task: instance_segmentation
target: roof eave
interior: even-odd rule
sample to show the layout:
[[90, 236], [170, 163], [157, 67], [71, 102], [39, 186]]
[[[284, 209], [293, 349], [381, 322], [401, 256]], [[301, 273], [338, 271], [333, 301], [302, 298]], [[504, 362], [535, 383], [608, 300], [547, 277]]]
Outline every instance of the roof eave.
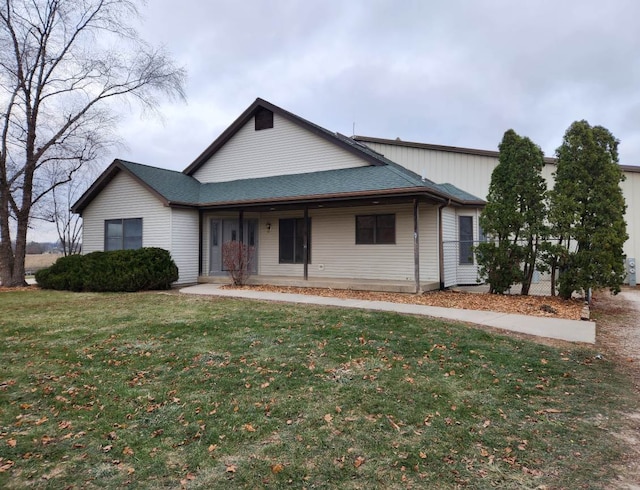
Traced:
[[124, 171], [158, 199], [166, 206], [169, 206], [169, 202], [166, 198], [137, 175], [129, 170], [119, 159], [115, 159], [112, 163], [71, 207], [71, 211], [76, 214], [82, 215], [83, 211], [91, 202], [111, 181], [120, 171]]
[[451, 204], [453, 203], [464, 206], [484, 206], [484, 201], [465, 201], [420, 187], [412, 187], [414, 188], [391, 189], [375, 191], [364, 191], [344, 193], [332, 193], [311, 195], [289, 196], [277, 198], [272, 198], [218, 202], [204, 202], [199, 204], [199, 207], [212, 209], [217, 208], [244, 206], [261, 206], [269, 204], [289, 204], [300, 203], [300, 204], [325, 201], [334, 201], [388, 197], [425, 197], [446, 204]]
[[[356, 135], [352, 139], [365, 143], [374, 143], [390, 145], [439, 151], [488, 157], [497, 158], [499, 157], [499, 151], [477, 149], [425, 143], [406, 141]], [[558, 159], [544, 156], [544, 162], [548, 164], [556, 164]]]

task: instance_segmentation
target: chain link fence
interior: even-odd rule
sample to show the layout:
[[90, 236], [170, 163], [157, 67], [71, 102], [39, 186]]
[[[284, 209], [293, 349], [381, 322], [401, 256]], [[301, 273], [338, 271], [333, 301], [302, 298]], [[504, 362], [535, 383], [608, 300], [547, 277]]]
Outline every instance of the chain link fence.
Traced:
[[[489, 285], [479, 274], [479, 269], [473, 249], [481, 242], [475, 241], [444, 241], [443, 246], [444, 276], [444, 287], [453, 287], [468, 291], [489, 292]], [[529, 292], [530, 295], [543, 296], [551, 296], [551, 274], [535, 270]], [[521, 294], [522, 284], [514, 284], [507, 293], [517, 295]]]

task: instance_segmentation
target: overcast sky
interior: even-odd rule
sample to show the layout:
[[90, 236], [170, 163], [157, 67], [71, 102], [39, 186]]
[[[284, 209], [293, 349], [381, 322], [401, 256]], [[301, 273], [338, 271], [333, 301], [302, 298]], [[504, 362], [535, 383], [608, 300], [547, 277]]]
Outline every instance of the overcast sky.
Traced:
[[496, 150], [505, 130], [512, 128], [536, 142], [548, 156], [553, 156], [568, 126], [575, 120], [586, 119], [593, 125], [605, 125], [620, 141], [620, 163], [640, 166], [640, 1], [636, 0], [440, 0], [338, 0], [245, 0], [241, 1], [151, 0], [142, 11], [141, 36], [152, 44], [162, 45], [188, 73], [187, 103], [165, 103], [160, 108], [162, 119], [141, 116], [134, 110], [118, 127], [126, 146], [104, 159], [109, 163], [115, 157], [176, 170], [182, 170], [254, 101], [257, 96], [335, 132], [361, 135], [447, 145]]
[[151, 0], [143, 11], [142, 36], [153, 44], [162, 44], [188, 72], [187, 102], [162, 105], [163, 121], [133, 114], [119, 128], [127, 146], [112, 156], [181, 171], [258, 96], [328, 129], [350, 135], [360, 135], [495, 150], [505, 130], [512, 128], [539, 144], [547, 155], [553, 155], [570, 123], [581, 118], [608, 128], [620, 141], [620, 162], [640, 166], [640, 3], [636, 0], [533, 0], [351, 1], [269, 0], [221, 1], [180, 0]]

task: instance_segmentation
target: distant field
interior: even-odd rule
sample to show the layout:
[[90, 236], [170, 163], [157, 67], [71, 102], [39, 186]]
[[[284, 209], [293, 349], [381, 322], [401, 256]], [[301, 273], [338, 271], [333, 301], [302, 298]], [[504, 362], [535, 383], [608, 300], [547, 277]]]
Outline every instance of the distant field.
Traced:
[[56, 260], [62, 256], [62, 254], [27, 254], [25, 261], [25, 270], [30, 271], [36, 271], [43, 268], [51, 266]]

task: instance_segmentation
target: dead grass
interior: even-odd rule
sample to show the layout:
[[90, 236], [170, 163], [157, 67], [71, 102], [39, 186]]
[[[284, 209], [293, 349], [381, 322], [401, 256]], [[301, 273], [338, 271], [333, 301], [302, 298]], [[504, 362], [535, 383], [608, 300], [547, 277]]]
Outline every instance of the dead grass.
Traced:
[[27, 254], [25, 260], [25, 270], [29, 270], [33, 271], [41, 269], [47, 267], [51, 266], [56, 260], [62, 256], [62, 254]]

